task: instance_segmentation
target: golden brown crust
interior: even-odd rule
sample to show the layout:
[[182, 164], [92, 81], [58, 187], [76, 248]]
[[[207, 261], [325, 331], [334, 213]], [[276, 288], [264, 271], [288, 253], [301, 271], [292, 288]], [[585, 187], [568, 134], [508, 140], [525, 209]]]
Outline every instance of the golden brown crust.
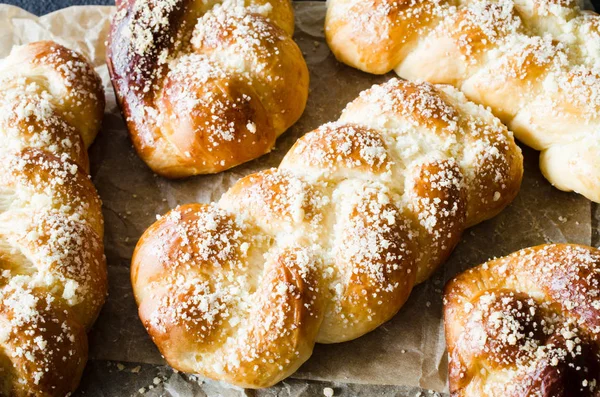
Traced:
[[447, 284], [444, 295], [446, 336], [448, 346], [450, 391], [452, 395], [485, 397], [500, 396], [598, 396], [598, 385], [600, 381], [600, 251], [591, 247], [561, 244], [539, 246], [522, 250], [503, 258], [493, 260], [461, 274]]
[[182, 0], [118, 1], [118, 11], [113, 22], [108, 49], [108, 64], [115, 90], [135, 147], [140, 156], [155, 172], [168, 177], [178, 177], [222, 171], [255, 158], [271, 150], [277, 138], [298, 119], [304, 110], [308, 93], [308, 70], [298, 46], [292, 41], [293, 19], [291, 4], [288, 0], [259, 1], [231, 0], [218, 1]]
[[244, 229], [226, 212], [213, 206], [193, 204], [177, 208], [164, 216], [145, 232], [137, 246], [132, 264], [132, 281], [141, 319], [168, 362], [177, 369], [224, 380], [245, 387], [265, 387], [275, 383], [292, 373], [311, 355], [312, 345], [321, 321], [322, 299], [316, 295], [319, 287], [314, 261], [305, 247], [271, 248], [265, 264], [261, 254], [266, 249], [255, 239], [250, 245]]
[[194, 204], [176, 208], [160, 219], [143, 234], [132, 257], [132, 281], [141, 319], [168, 362], [176, 368], [247, 387], [266, 387], [290, 375], [310, 356], [315, 342], [331, 343], [351, 340], [371, 331], [392, 317], [405, 302], [415, 284], [424, 280], [448, 257], [466, 227], [491, 217], [511, 202], [518, 190], [522, 175], [522, 155], [506, 128], [483, 107], [467, 102], [464, 96], [450, 87], [416, 84], [395, 79], [371, 88], [348, 105], [339, 121], [324, 125], [300, 138], [285, 157], [280, 167], [252, 174], [238, 181], [215, 205]]
[[0, 63], [0, 348], [0, 396], [63, 396], [75, 391], [87, 360], [87, 332], [98, 315], [107, 291], [107, 279], [103, 245], [103, 222], [100, 199], [87, 173], [89, 165], [86, 151], [99, 130], [104, 108], [104, 97], [100, 79], [91, 66], [82, 56], [53, 42], [38, 42], [13, 49], [11, 55]]
[[325, 28], [326, 37], [332, 51], [340, 61], [367, 72], [381, 74], [394, 70], [402, 78], [427, 81], [436, 84], [450, 84], [460, 89], [472, 101], [487, 106], [526, 144], [542, 152], [540, 166], [545, 177], [560, 190], [578, 192], [593, 201], [600, 202], [600, 84], [600, 15], [579, 9], [579, 0], [457, 0], [330, 0], [328, 6]]

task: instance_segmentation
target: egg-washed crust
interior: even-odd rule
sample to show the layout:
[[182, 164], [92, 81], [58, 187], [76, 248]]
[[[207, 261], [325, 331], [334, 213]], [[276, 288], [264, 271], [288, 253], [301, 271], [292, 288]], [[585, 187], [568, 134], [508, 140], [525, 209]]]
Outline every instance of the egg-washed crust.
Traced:
[[103, 250], [103, 222], [100, 199], [87, 173], [89, 169], [87, 150], [99, 130], [105, 105], [101, 80], [84, 57], [56, 43], [47, 41], [14, 48], [9, 56], [0, 63], [0, 396], [64, 396], [74, 391], [79, 383], [87, 358], [87, 332], [98, 315], [107, 291], [106, 265]]
[[450, 84], [460, 89], [470, 100], [491, 108], [492, 112], [504, 122], [519, 140], [541, 152], [540, 167], [546, 178], [559, 189], [580, 193], [592, 201], [600, 202], [600, 16], [594, 12], [581, 10], [579, 0], [330, 0], [328, 4], [325, 31], [330, 48], [339, 60], [349, 65], [371, 73], [385, 73], [393, 70], [403, 78], [441, 84]]
[[595, 248], [577, 245], [555, 244], [524, 249], [502, 258], [493, 260], [461, 274], [447, 284], [444, 294], [446, 337], [448, 347], [450, 390], [453, 396], [502, 397], [530, 396], [551, 397], [570, 396], [595, 397], [599, 395], [600, 379], [600, 251]]
[[401, 308], [415, 284], [424, 281], [451, 253], [465, 228], [494, 216], [513, 200], [520, 186], [523, 169], [521, 153], [507, 129], [483, 107], [471, 103], [453, 87], [393, 80], [372, 87], [347, 106], [338, 122], [326, 124], [302, 137], [289, 151], [279, 167], [252, 174], [238, 181], [217, 203], [184, 205], [163, 216], [142, 235], [132, 258], [131, 278], [142, 322], [168, 362], [177, 369], [251, 388], [268, 387], [291, 374], [310, 356], [315, 342], [332, 343], [355, 339], [387, 321]]
[[304, 111], [308, 93], [308, 70], [300, 50], [291, 37], [294, 24], [291, 2], [287, 0], [117, 0], [118, 11], [114, 18], [107, 51], [108, 65], [114, 87], [137, 152], [153, 171], [167, 177], [177, 177], [220, 172], [265, 154], [273, 148], [276, 138], [292, 125]]

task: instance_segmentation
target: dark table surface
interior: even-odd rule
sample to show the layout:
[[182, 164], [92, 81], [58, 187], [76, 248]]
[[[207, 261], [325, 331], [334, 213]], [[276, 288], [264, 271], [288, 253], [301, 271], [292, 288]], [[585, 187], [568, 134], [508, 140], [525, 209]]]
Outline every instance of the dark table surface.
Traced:
[[43, 15], [56, 10], [74, 5], [114, 5], [115, 0], [0, 0], [0, 2], [15, 5], [25, 9], [28, 11], [38, 15]]
[[[38, 15], [42, 15], [63, 8], [73, 5], [114, 5], [115, 0], [0, 0], [0, 2], [16, 5]], [[596, 9], [596, 10], [600, 10], [600, 0], [590, 0]]]
[[0, 0], [1, 3], [5, 3], [15, 5], [25, 9], [28, 11], [38, 15], [43, 15], [59, 9], [74, 5], [114, 5], [115, 0]]

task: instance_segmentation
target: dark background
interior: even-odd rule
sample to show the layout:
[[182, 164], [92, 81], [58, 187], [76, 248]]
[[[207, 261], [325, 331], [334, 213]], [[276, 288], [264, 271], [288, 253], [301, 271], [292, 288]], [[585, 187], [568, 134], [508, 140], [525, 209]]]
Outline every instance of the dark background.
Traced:
[[113, 0], [0, 0], [1, 2], [18, 6], [38, 15], [43, 15], [53, 11], [73, 5], [114, 5], [115, 1]]
[[[0, 0], [0, 2], [16, 5], [38, 15], [42, 15], [63, 8], [73, 5], [114, 5], [114, 0]], [[596, 10], [600, 10], [600, 0], [591, 0]]]
[[18, 6], [38, 15], [43, 15], [59, 9], [74, 5], [115, 5], [115, 0], [0, 0], [0, 2]]

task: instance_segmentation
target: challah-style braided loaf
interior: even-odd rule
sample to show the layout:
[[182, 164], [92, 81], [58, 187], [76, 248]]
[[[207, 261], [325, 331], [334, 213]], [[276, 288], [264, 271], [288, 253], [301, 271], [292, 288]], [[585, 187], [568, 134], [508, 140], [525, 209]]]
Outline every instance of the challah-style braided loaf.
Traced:
[[278, 169], [271, 169], [242, 178], [215, 205], [191, 204], [176, 208], [158, 220], [142, 235], [132, 258], [132, 281], [141, 319], [167, 361], [175, 368], [247, 387], [267, 387], [290, 375], [310, 356], [315, 342], [332, 343], [358, 338], [391, 318], [403, 305], [414, 285], [425, 280], [449, 256], [465, 228], [491, 217], [503, 209], [517, 195], [522, 175], [522, 155], [507, 128], [482, 107], [469, 102], [460, 92], [449, 86], [432, 86], [393, 79], [364, 92], [346, 108], [338, 122], [326, 124], [301, 138], [289, 151]]
[[539, 246], [522, 250], [503, 258], [497, 259], [465, 272], [447, 284], [445, 294], [445, 321], [449, 360], [449, 381], [452, 396], [493, 397], [540, 396], [557, 397], [596, 397], [600, 395], [600, 251], [590, 247], [560, 244]]
[[63, 396], [73, 391], [77, 386], [87, 359], [87, 332], [98, 315], [106, 294], [106, 268], [103, 250], [103, 221], [99, 197], [88, 175], [89, 164], [86, 150], [99, 130], [104, 108], [104, 97], [100, 78], [83, 57], [53, 42], [39, 42], [14, 48], [10, 56], [0, 62], [0, 341], [0, 396]]
[[155, 172], [168, 177], [178, 177], [222, 171], [265, 154], [273, 148], [276, 138], [299, 119], [305, 107], [308, 93], [308, 70], [300, 50], [291, 37], [294, 29], [293, 11], [290, 0], [117, 0], [118, 11], [113, 22], [108, 51], [108, 63], [114, 87], [129, 128], [134, 145], [139, 155]]
[[344, 63], [371, 73], [384, 73], [394, 69], [402, 78], [426, 80], [433, 83], [451, 84], [460, 89], [471, 100], [489, 107], [515, 134], [518, 139], [541, 152], [540, 166], [547, 179], [560, 190], [577, 192], [596, 202], [600, 202], [600, 15], [579, 9], [577, 0], [329, 0], [326, 24], [326, 36], [333, 53]]

